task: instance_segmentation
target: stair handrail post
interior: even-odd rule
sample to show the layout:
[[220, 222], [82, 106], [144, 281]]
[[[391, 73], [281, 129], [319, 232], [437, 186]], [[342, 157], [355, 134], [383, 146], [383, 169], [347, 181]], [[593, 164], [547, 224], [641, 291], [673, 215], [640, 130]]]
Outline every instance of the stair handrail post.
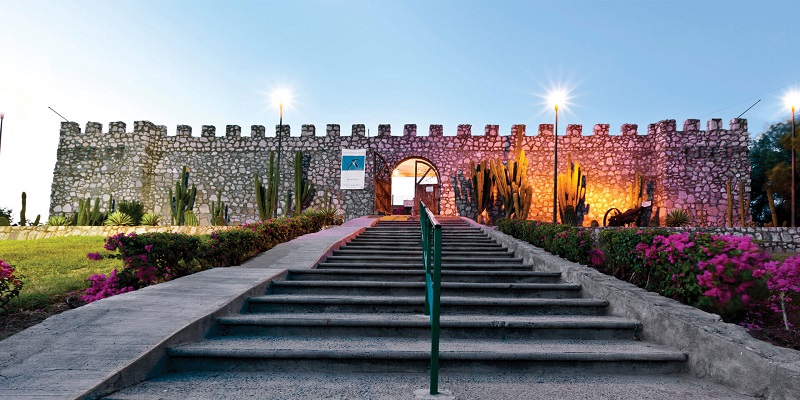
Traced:
[[425, 305], [425, 314], [430, 316], [431, 332], [431, 350], [430, 395], [438, 395], [439, 342], [440, 332], [440, 305], [441, 283], [441, 259], [442, 237], [442, 226], [427, 206], [420, 200], [420, 218], [423, 254], [423, 267], [425, 271], [426, 282]]

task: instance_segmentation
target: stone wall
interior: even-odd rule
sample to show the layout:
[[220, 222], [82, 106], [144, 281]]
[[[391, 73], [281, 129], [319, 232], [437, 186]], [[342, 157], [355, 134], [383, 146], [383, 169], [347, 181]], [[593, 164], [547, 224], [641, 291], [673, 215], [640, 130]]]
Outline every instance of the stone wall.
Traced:
[[115, 235], [121, 232], [127, 234], [133, 232], [139, 234], [161, 232], [173, 232], [194, 235], [210, 234], [214, 231], [220, 231], [235, 228], [231, 226], [138, 226], [136, 227], [120, 226], [8, 226], [0, 226], [0, 240], [26, 240], [43, 239], [56, 237], [75, 236], [103, 236], [105, 237]]
[[[253, 174], [267, 175], [269, 152], [278, 148], [277, 127], [275, 136], [266, 136], [264, 126], [252, 125], [249, 136], [242, 136], [240, 126], [228, 125], [224, 136], [217, 136], [214, 126], [202, 126], [200, 136], [193, 136], [191, 126], [179, 125], [174, 135], [168, 135], [166, 127], [137, 120], [131, 133], [123, 122], [113, 122], [106, 133], [98, 123], [88, 123], [84, 133], [76, 123], [62, 123], [57, 162], [54, 173], [50, 212], [56, 214], [74, 212], [80, 198], [113, 195], [115, 199], [138, 200], [144, 203], [145, 209], [169, 217], [168, 189], [173, 186], [184, 164], [191, 170], [191, 181], [199, 189], [195, 207], [202, 224], [209, 220], [209, 205], [219, 189], [229, 207], [232, 224], [257, 220], [253, 186]], [[279, 213], [283, 213], [285, 194], [292, 188], [294, 152], [303, 151], [304, 172], [317, 188], [311, 205], [322, 205], [325, 193], [329, 193], [331, 204], [344, 212], [346, 219], [374, 213], [373, 153], [380, 153], [392, 169], [407, 158], [418, 157], [427, 159], [437, 168], [441, 181], [440, 214], [475, 218], [476, 209], [471, 192], [469, 162], [493, 158], [508, 159], [513, 157], [516, 133], [524, 134], [522, 145], [529, 160], [528, 178], [535, 190], [529, 218], [549, 221], [552, 217], [553, 125], [540, 125], [536, 133], [527, 132], [525, 125], [513, 125], [508, 135], [500, 133], [498, 125], [486, 125], [483, 134], [473, 134], [471, 125], [459, 125], [454, 136], [445, 136], [441, 125], [431, 125], [428, 136], [417, 136], [417, 125], [404, 125], [402, 135], [392, 135], [390, 125], [379, 125], [377, 137], [366, 137], [364, 125], [353, 125], [351, 135], [342, 135], [340, 125], [330, 124], [323, 135], [318, 136], [314, 125], [303, 125], [299, 136], [292, 136], [290, 127], [285, 125], [280, 139], [282, 152]], [[672, 209], [683, 208], [692, 212], [703, 226], [722, 226], [727, 207], [725, 181], [742, 182], [749, 188], [748, 136], [746, 120], [733, 119], [728, 130], [722, 129], [721, 120], [708, 121], [707, 130], [700, 130], [699, 120], [686, 120], [683, 131], [677, 131], [674, 119], [649, 125], [647, 134], [639, 134], [637, 125], [623, 124], [619, 135], [610, 135], [608, 124], [595, 125], [591, 133], [584, 134], [582, 125], [567, 125], [565, 135], [559, 135], [559, 171], [565, 172], [568, 152], [581, 165], [587, 178], [586, 202], [592, 206], [583, 224], [596, 220], [601, 223], [605, 213], [611, 206], [625, 210], [627, 192], [636, 171], [655, 182], [655, 207], [661, 207], [661, 218]], [[366, 185], [364, 190], [345, 190], [339, 189], [341, 149], [367, 149]], [[734, 207], [734, 220], [738, 220], [738, 207]], [[734, 193], [734, 204], [738, 205], [738, 193]]]

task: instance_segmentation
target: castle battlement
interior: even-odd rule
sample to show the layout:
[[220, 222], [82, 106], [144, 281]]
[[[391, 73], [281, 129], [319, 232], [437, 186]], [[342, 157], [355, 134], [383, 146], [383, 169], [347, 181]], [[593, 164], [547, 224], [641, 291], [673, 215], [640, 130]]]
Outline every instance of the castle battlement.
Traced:
[[[339, 124], [296, 126], [294, 134], [290, 125], [277, 126], [251, 125], [248, 133], [238, 125], [226, 125], [224, 131], [212, 125], [178, 125], [173, 131], [149, 121], [135, 121], [130, 127], [123, 122], [110, 122], [106, 132], [101, 123], [89, 122], [83, 127], [71, 122], [62, 123], [52, 190], [51, 213], [71, 212], [82, 198], [110, 195], [117, 199], [139, 199], [148, 210], [169, 216], [169, 190], [183, 165], [193, 170], [192, 181], [198, 188], [198, 215], [203, 222], [209, 219], [208, 205], [218, 189], [228, 198], [234, 222], [254, 221], [256, 214], [252, 189], [253, 174], [264, 174], [270, 151], [280, 149], [288, 154], [302, 153], [305, 173], [317, 189], [317, 206], [329, 192], [332, 204], [342, 210], [348, 218], [375, 213], [373, 173], [376, 167], [372, 154], [379, 154], [390, 170], [406, 159], [418, 157], [428, 160], [436, 167], [441, 179], [441, 212], [445, 215], [464, 215], [474, 218], [468, 181], [470, 163], [491, 159], [509, 160], [519, 134], [529, 162], [528, 178], [534, 189], [530, 218], [550, 221], [554, 151], [554, 124], [540, 124], [534, 128], [521, 124], [506, 126], [487, 124], [481, 129], [470, 124], [458, 124], [454, 132], [437, 123], [423, 128], [415, 124], [403, 124], [399, 130], [386, 123], [378, 125], [375, 135], [368, 136], [365, 124], [353, 124], [345, 133]], [[709, 226], [721, 225], [727, 210], [726, 187], [727, 179], [749, 185], [749, 170], [747, 120], [732, 119], [727, 130], [720, 119], [707, 120], [704, 126], [699, 119], [687, 119], [680, 130], [674, 119], [657, 122], [640, 131], [638, 124], [623, 124], [616, 135], [609, 124], [595, 124], [590, 128], [575, 123], [559, 127], [558, 155], [571, 154], [587, 176], [587, 203], [592, 205], [587, 221], [600, 220], [610, 207], [624, 208], [629, 185], [636, 172], [655, 181], [654, 202], [666, 212], [680, 207], [704, 218]], [[364, 190], [340, 189], [341, 149], [365, 149], [368, 153]], [[293, 190], [290, 179], [294, 166], [294, 157], [286, 156], [280, 162], [284, 177], [280, 183], [282, 194]], [[558, 156], [558, 170], [566, 170], [566, 157]]]
[[[123, 122], [110, 122], [108, 131], [103, 132], [103, 124], [96, 122], [87, 122], [83, 133], [78, 123], [71, 122], [61, 122], [61, 136], [86, 135], [155, 134], [165, 137], [195, 138], [199, 137], [212, 138], [267, 138], [278, 137], [280, 126], [275, 124], [274, 134], [267, 137], [265, 125], [251, 125], [249, 136], [243, 136], [240, 125], [225, 125], [225, 136], [217, 136], [215, 125], [201, 125], [200, 135], [194, 135], [192, 126], [186, 125], [177, 125], [174, 134], [170, 134], [166, 126], [156, 125], [149, 121], [136, 121], [132, 132], [126, 132], [127, 125]], [[709, 132], [717, 132], [722, 135], [726, 132], [741, 133], [747, 131], [747, 119], [734, 118], [730, 122], [728, 130], [724, 129], [721, 118], [708, 120], [705, 131], [701, 131], [699, 119], [688, 119], [684, 121], [682, 132], [677, 130], [675, 120], [664, 120], [648, 125], [647, 132], [640, 135], [637, 124], [622, 124], [619, 135], [610, 135], [610, 124], [596, 124], [584, 135], [582, 124], [568, 124], [563, 132], [559, 132], [559, 136], [578, 137], [603, 136], [656, 136], [660, 134], [671, 134]], [[525, 131], [525, 136], [553, 136], [553, 124], [538, 124], [538, 131], [528, 131], [525, 124], [512, 125], [508, 131], [502, 131], [499, 125], [489, 124], [485, 125], [483, 135], [473, 135], [473, 124], [459, 124], [454, 135], [445, 135], [444, 125], [430, 124], [427, 137], [468, 137], [490, 137], [515, 136], [519, 130]], [[417, 124], [404, 124], [401, 135], [393, 135], [391, 124], [379, 124], [376, 138], [405, 137], [418, 137]], [[318, 137], [314, 124], [302, 124], [299, 135], [291, 136], [291, 125], [284, 124], [282, 133], [283, 137]], [[343, 137], [340, 124], [326, 124], [325, 137]], [[352, 124], [350, 137], [366, 137], [365, 124]]]

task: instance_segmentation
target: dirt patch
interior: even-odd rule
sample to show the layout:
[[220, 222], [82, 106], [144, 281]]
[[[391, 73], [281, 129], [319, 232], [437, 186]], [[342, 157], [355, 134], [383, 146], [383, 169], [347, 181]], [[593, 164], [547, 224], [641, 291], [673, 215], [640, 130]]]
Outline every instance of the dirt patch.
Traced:
[[70, 308], [65, 302], [52, 304], [45, 308], [32, 310], [19, 310], [12, 313], [8, 318], [0, 317], [0, 340], [4, 339], [41, 322], [53, 315], [55, 315], [70, 309]]

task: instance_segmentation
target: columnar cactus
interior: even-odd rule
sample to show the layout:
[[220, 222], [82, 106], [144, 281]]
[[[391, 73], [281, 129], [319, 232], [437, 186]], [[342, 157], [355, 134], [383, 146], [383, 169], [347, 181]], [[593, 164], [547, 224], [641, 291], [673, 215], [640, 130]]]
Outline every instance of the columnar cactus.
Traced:
[[210, 208], [211, 214], [211, 224], [217, 226], [227, 226], [229, 222], [228, 209], [227, 205], [221, 200], [221, 192], [219, 189], [217, 193], [217, 198], [216, 202], [212, 201]]
[[489, 163], [484, 160], [476, 165], [474, 162], [470, 161], [470, 167], [473, 193], [478, 208], [476, 221], [480, 223], [486, 221], [482, 221], [485, 210], [489, 207], [491, 200], [490, 192], [494, 183], [491, 169], [489, 167]]
[[506, 165], [498, 159], [491, 162], [491, 168], [498, 191], [503, 200], [506, 218], [512, 218], [520, 220], [526, 220], [528, 214], [532, 198], [533, 191], [531, 186], [526, 177], [528, 161], [525, 155], [524, 150], [520, 149], [517, 153], [516, 160], [509, 160]]
[[586, 178], [582, 173], [580, 164], [572, 162], [571, 156], [568, 152], [567, 161], [569, 167], [566, 173], [558, 175], [558, 187], [560, 191], [558, 198], [558, 202], [559, 212], [562, 224], [574, 225], [582, 223], [582, 217], [588, 210], [588, 206], [585, 205], [586, 183]]
[[193, 184], [191, 189], [188, 188], [189, 172], [187, 167], [183, 166], [182, 172], [178, 180], [175, 185], [175, 192], [171, 188], [169, 191], [169, 197], [171, 200], [171, 222], [173, 226], [180, 226], [185, 224], [185, 213], [188, 211], [192, 211], [196, 197], [197, 191], [195, 186]]
[[267, 186], [263, 185], [257, 173], [254, 174], [254, 185], [256, 197], [256, 203], [260, 219], [264, 221], [268, 220], [272, 215], [275, 206], [277, 202], [277, 192], [273, 188], [275, 183], [274, 166], [274, 152], [270, 150], [269, 163], [269, 168]]
[[310, 201], [314, 188], [313, 183], [306, 181], [303, 177], [303, 172], [302, 167], [303, 161], [302, 152], [297, 151], [295, 155], [294, 166], [294, 198], [295, 202], [294, 213], [295, 216], [300, 215], [303, 207]]
[[26, 222], [26, 202], [27, 196], [25, 192], [22, 192], [21, 199], [22, 197], [22, 207], [20, 213], [20, 217], [19, 226], [25, 226]]

